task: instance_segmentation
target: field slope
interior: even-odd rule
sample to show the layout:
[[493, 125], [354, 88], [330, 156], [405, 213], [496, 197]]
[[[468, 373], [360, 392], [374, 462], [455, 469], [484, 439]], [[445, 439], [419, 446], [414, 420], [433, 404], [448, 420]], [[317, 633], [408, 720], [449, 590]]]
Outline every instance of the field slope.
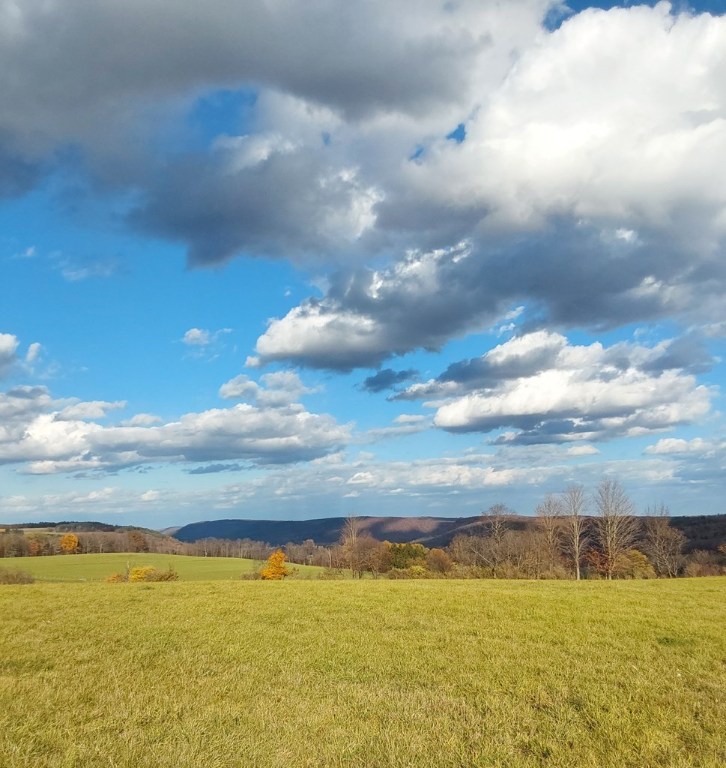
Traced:
[[[115, 573], [124, 573], [127, 567], [150, 565], [165, 570], [171, 566], [183, 581], [236, 580], [244, 574], [250, 574], [261, 566], [260, 562], [238, 558], [200, 557], [146, 553], [109, 553], [105, 554], [65, 555], [2, 559], [0, 565], [5, 568], [20, 569], [32, 574], [37, 580], [61, 582], [101, 581]], [[296, 570], [296, 578], [317, 578], [323, 569], [319, 567], [290, 564], [290, 568]]]
[[726, 703], [726, 578], [609, 583], [469, 581], [213, 582], [148, 584], [42, 584], [0, 587], [0, 767], [5, 768], [96, 768], [197, 768], [297, 766], [383, 767], [422, 766], [546, 766], [588, 768], [719, 766], [726, 764], [723, 719]]

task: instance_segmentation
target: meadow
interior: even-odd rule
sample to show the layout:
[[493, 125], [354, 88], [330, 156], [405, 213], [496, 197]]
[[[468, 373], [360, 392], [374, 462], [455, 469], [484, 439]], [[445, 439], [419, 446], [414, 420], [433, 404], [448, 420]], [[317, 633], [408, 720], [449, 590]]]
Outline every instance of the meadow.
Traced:
[[205, 581], [150, 584], [52, 583], [0, 587], [0, 767], [5, 768], [200, 768], [280, 766], [548, 766], [580, 768], [719, 766], [726, 764], [724, 717], [726, 708], [726, 580], [722, 577], [638, 582], [414, 581]]
[[[11, 558], [0, 560], [0, 567], [11, 569], [20, 568], [41, 581], [66, 582], [101, 581], [115, 573], [124, 573], [127, 568], [149, 565], [162, 570], [174, 568], [182, 581], [239, 580], [242, 575], [251, 574], [262, 566], [262, 562], [240, 558], [204, 557], [148, 553], [104, 553], [100, 554], [88, 554]], [[295, 578], [317, 578], [323, 569], [315, 566], [289, 565], [295, 572]]]

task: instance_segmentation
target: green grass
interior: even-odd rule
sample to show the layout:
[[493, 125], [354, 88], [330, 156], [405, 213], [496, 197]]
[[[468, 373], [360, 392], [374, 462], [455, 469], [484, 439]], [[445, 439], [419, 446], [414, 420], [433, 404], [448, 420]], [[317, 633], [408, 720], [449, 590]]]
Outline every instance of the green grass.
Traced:
[[[0, 559], [0, 566], [20, 569], [32, 574], [37, 580], [66, 582], [79, 581], [101, 581], [115, 573], [124, 573], [127, 567], [150, 565], [165, 570], [170, 567], [177, 571], [181, 581], [235, 580], [258, 569], [260, 565], [259, 561], [236, 558], [199, 557], [145, 553], [110, 553], [104, 554], [66, 555]], [[293, 564], [289, 566], [297, 571], [296, 578], [317, 578], [323, 569], [318, 567]]]
[[726, 765], [724, 722], [726, 701], [726, 578], [643, 582], [367, 581], [214, 582], [146, 584], [41, 584], [0, 587], [0, 767], [5, 768], [207, 768], [288, 766], [391, 767], [552, 766], [558, 768], [713, 767]]

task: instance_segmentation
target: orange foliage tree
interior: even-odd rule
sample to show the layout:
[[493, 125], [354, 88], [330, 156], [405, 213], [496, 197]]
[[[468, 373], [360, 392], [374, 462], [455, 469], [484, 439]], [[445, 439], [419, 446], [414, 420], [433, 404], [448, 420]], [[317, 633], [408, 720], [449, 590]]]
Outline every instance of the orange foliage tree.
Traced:
[[78, 552], [79, 548], [79, 539], [75, 534], [67, 533], [60, 538], [60, 547], [63, 552], [69, 554]]
[[278, 549], [268, 557], [266, 566], [260, 572], [261, 578], [267, 580], [281, 580], [290, 573], [285, 564], [286, 557], [283, 551]]

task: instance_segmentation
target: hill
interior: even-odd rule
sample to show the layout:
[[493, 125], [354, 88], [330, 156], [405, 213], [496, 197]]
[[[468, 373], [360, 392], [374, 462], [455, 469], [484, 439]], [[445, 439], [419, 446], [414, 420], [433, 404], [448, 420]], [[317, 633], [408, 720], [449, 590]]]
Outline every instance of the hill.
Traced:
[[[192, 523], [181, 527], [175, 532], [175, 538], [184, 542], [193, 542], [206, 538], [238, 540], [247, 539], [266, 542], [272, 546], [282, 546], [287, 543], [300, 543], [310, 539], [321, 545], [329, 545], [339, 541], [346, 518], [336, 517], [294, 521], [225, 519]], [[444, 547], [458, 534], [471, 534], [483, 532], [482, 517], [478, 516], [455, 518], [433, 517], [357, 517], [362, 530], [377, 539], [393, 542], [420, 542], [429, 547]], [[688, 540], [687, 549], [713, 549], [726, 540], [726, 514], [716, 515], [671, 517], [671, 524], [683, 531]], [[535, 525], [535, 517], [514, 516], [508, 519], [510, 528], [525, 531]]]
[[[192, 523], [178, 529], [175, 536], [180, 541], [193, 542], [203, 538], [250, 539], [266, 542], [273, 546], [281, 546], [289, 542], [298, 543], [311, 539], [322, 545], [329, 545], [338, 542], [347, 518], [337, 517], [295, 521], [246, 520], [230, 519]], [[480, 518], [384, 517], [358, 517], [361, 530], [377, 539], [395, 542], [424, 541], [440, 537], [451, 539], [459, 528], [476, 522]]]
[[[144, 553], [105, 553], [56, 556], [43, 556], [14, 559], [12, 564], [31, 574], [39, 581], [70, 582], [103, 581], [114, 573], [122, 573], [128, 568], [150, 565], [162, 570], [173, 567], [182, 581], [220, 581], [239, 580], [243, 574], [250, 574], [259, 568], [260, 563], [249, 559], [213, 557], [199, 557], [168, 554]], [[317, 566], [291, 565], [297, 578], [318, 578], [323, 569]]]

